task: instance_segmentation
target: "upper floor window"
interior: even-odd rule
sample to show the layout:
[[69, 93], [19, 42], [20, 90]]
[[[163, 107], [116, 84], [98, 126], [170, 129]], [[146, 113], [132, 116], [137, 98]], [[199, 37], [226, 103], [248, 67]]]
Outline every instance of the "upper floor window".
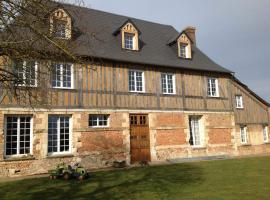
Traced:
[[109, 115], [89, 115], [89, 127], [108, 127], [109, 125]]
[[248, 142], [247, 127], [245, 126], [241, 126], [240, 129], [240, 133], [241, 143], [243, 144], [247, 144]]
[[218, 79], [216, 78], [208, 78], [207, 81], [207, 93], [209, 97], [217, 97], [219, 96]]
[[52, 68], [52, 87], [57, 88], [69, 88], [69, 89], [73, 88], [73, 66], [72, 64], [56, 63], [58, 64], [53, 64]]
[[72, 30], [72, 24], [70, 15], [64, 10], [64, 9], [60, 8], [51, 13], [50, 18], [50, 32], [52, 35], [53, 36], [60, 39], [69, 39], [71, 38]]
[[180, 52], [178, 53], [180, 53], [180, 57], [185, 58], [187, 58], [187, 50], [186, 50], [188, 45], [184, 43], [180, 43], [179, 48], [180, 48]]
[[265, 143], [269, 142], [268, 128], [268, 126], [263, 126], [263, 139]]
[[125, 43], [125, 49], [135, 50], [134, 49], [134, 39], [135, 35], [133, 34], [128, 33], [124, 33]]
[[23, 86], [27, 86], [36, 87], [37, 85], [37, 74], [38, 66], [37, 62], [33, 61], [15, 61], [14, 64], [15, 71], [18, 77], [18, 85]]
[[172, 74], [161, 74], [162, 90], [163, 94], [175, 94], [175, 76]]
[[54, 36], [58, 38], [65, 39], [67, 38], [67, 22], [62, 20], [55, 19], [54, 22], [54, 33], [53, 31]]
[[236, 108], [243, 108], [243, 99], [242, 95], [236, 95]]
[[130, 70], [129, 73], [129, 91], [132, 92], [144, 92], [144, 72], [136, 70]]
[[32, 120], [31, 116], [7, 116], [5, 122], [5, 155], [8, 156], [14, 156], [27, 155], [32, 153], [32, 147], [31, 143], [32, 139]]

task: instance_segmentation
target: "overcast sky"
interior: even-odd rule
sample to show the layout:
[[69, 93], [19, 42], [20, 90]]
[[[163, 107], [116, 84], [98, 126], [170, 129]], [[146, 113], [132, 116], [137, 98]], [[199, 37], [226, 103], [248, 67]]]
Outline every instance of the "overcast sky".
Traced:
[[235, 72], [237, 77], [259, 95], [270, 103], [270, 0], [187, 0], [129, 0], [84, 0], [85, 6], [100, 10], [116, 13], [159, 23], [173, 25], [176, 29], [180, 31], [185, 27], [191, 25], [197, 27], [197, 46], [211, 58], [219, 64]]

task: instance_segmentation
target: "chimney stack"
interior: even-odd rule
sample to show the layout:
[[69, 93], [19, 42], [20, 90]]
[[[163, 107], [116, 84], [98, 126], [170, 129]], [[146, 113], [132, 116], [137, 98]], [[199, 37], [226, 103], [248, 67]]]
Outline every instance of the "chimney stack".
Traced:
[[184, 31], [192, 41], [194, 44], [195, 46], [196, 44], [196, 28], [191, 26], [189, 26], [185, 28]]

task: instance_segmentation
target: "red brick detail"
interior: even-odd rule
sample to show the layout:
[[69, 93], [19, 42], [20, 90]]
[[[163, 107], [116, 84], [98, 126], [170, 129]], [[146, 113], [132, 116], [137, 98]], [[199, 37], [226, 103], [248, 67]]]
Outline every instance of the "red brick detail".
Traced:
[[116, 131], [100, 131], [98, 132], [85, 132], [81, 134], [82, 147], [79, 148], [79, 152], [86, 152], [101, 151], [99, 152], [105, 151], [109, 151], [112, 153], [122, 151], [124, 150], [123, 137], [122, 132]]
[[212, 144], [225, 144], [223, 143], [230, 144], [231, 142], [231, 129], [210, 129], [208, 135], [209, 139], [209, 143]]
[[209, 115], [207, 121], [210, 127], [211, 126], [222, 126], [226, 127], [231, 125], [231, 120], [230, 115], [219, 115], [215, 114], [213, 115]]
[[163, 114], [158, 114], [156, 120], [156, 124], [158, 127], [179, 126], [184, 126], [185, 122], [184, 124], [184, 116], [183, 114], [175, 113], [161, 113]]
[[181, 145], [186, 143], [186, 136], [184, 132], [184, 129], [178, 129], [176, 130], [158, 130], [157, 132], [156, 141], [158, 146], [161, 145]]

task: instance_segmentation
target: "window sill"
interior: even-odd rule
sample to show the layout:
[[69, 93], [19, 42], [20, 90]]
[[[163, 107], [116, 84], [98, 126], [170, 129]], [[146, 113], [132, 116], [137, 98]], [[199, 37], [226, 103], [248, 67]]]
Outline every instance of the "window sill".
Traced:
[[211, 99], [215, 98], [218, 99], [222, 98], [219, 96], [207, 96], [207, 98]]
[[4, 162], [12, 162], [15, 161], [13, 162], [18, 161], [24, 161], [31, 160], [35, 160], [35, 157], [31, 155], [27, 156], [20, 156], [8, 157], [4, 157], [3, 163]]
[[208, 148], [204, 146], [192, 146], [191, 145], [192, 149], [197, 150], [203, 150]]
[[251, 146], [253, 146], [249, 143], [245, 144], [241, 144], [240, 146], [244, 147], [247, 146], [245, 147]]
[[135, 94], [144, 94], [146, 92], [144, 91], [129, 91], [130, 93]]
[[173, 96], [177, 94], [175, 93], [162, 93], [162, 95], [167, 96]]
[[70, 88], [58, 87], [52, 87], [52, 89], [61, 90], [76, 90], [74, 88]]
[[56, 158], [71, 158], [75, 156], [72, 154], [66, 153], [68, 154], [59, 154], [47, 155], [47, 158], [53, 158], [51, 159]]

